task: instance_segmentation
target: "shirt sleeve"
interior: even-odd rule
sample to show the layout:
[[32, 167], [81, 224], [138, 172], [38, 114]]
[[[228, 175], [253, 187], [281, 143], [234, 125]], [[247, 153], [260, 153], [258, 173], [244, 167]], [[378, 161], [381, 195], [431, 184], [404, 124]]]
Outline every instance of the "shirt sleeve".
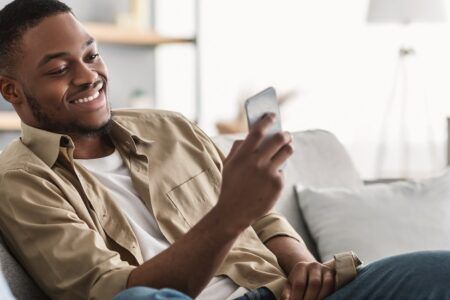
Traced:
[[277, 236], [287, 236], [292, 238], [304, 244], [303, 240], [295, 230], [285, 218], [285, 217], [278, 213], [273, 211], [271, 211], [254, 222], [252, 226], [259, 238], [263, 243], [267, 242], [270, 239]]
[[116, 294], [125, 289], [129, 275], [135, 267], [121, 260], [120, 255], [116, 252], [108, 249], [101, 235], [90, 227], [78, 217], [74, 209], [64, 197], [59, 188], [49, 181], [20, 169], [5, 172], [0, 178], [0, 228], [3, 236], [11, 251], [29, 273], [35, 281], [52, 299], [110, 299]]

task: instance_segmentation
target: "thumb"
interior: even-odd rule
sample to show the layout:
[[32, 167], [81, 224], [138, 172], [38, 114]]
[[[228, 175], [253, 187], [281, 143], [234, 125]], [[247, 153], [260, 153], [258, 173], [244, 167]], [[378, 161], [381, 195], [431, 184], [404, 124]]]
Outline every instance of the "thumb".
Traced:
[[288, 281], [284, 286], [281, 294], [281, 300], [289, 300], [290, 298], [291, 290], [291, 286]]

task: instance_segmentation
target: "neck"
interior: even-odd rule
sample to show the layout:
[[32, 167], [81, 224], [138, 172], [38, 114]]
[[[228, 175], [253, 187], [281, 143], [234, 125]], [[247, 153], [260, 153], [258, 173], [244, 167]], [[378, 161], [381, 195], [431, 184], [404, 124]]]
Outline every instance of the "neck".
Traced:
[[108, 134], [103, 135], [85, 136], [74, 135], [70, 135], [75, 145], [74, 156], [75, 159], [92, 159], [104, 157], [109, 155], [113, 153], [115, 149], [114, 145], [111, 140]]

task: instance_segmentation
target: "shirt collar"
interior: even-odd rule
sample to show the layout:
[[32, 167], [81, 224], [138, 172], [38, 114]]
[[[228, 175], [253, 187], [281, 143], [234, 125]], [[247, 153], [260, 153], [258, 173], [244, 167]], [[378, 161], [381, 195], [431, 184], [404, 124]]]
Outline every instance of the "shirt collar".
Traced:
[[50, 167], [55, 163], [58, 157], [59, 153], [60, 147], [74, 147], [72, 139], [67, 135], [55, 133], [33, 127], [21, 122], [22, 134], [21, 139], [24, 144], [35, 154]]
[[[32, 127], [22, 122], [21, 124], [22, 132], [21, 141], [35, 154], [50, 167], [52, 167], [58, 158], [60, 149], [60, 147], [71, 148], [75, 147], [73, 142], [69, 135], [60, 134]], [[155, 141], [149, 140], [133, 133], [130, 130], [113, 118], [112, 121], [111, 135], [112, 139], [121, 144], [124, 143], [129, 147], [136, 151], [136, 145], [140, 143], [145, 145], [149, 145]]]
[[153, 144], [154, 140], [147, 139], [134, 133], [128, 128], [122, 124], [121, 120], [116, 120], [113, 114], [112, 126], [110, 134], [113, 140], [117, 142], [124, 143], [128, 146], [132, 146], [135, 151], [137, 144], [141, 143], [145, 145]]

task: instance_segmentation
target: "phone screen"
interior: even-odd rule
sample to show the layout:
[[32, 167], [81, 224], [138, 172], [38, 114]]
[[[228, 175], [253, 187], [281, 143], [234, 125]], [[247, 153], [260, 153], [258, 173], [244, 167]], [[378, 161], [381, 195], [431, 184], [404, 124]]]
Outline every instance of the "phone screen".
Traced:
[[275, 90], [273, 87], [270, 87], [250, 98], [246, 101], [245, 106], [247, 115], [248, 125], [249, 129], [260, 119], [267, 113], [273, 113], [277, 116], [274, 124], [269, 130], [267, 138], [278, 132], [282, 131], [281, 124], [281, 120], [280, 113]]
[[[245, 106], [246, 111], [247, 115], [248, 125], [249, 129], [259, 120], [267, 113], [274, 113], [276, 117], [274, 124], [268, 129], [267, 135], [264, 142], [276, 133], [280, 132], [282, 131], [281, 122], [281, 118], [275, 89], [272, 87], [270, 87], [250, 98], [246, 101]], [[286, 162], [280, 168], [280, 170], [284, 169]]]

